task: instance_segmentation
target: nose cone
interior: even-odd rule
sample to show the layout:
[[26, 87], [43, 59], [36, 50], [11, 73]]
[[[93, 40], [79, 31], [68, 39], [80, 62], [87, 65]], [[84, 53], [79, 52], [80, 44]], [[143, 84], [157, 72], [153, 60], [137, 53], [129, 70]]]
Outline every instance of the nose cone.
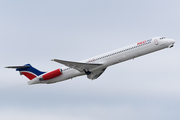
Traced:
[[167, 40], [169, 44], [167, 45], [169, 45], [168, 48], [172, 48], [174, 46], [175, 42], [175, 40], [171, 39], [169, 39]]
[[175, 42], [175, 40], [174, 39], [170, 39], [167, 41], [171, 44], [174, 44]]

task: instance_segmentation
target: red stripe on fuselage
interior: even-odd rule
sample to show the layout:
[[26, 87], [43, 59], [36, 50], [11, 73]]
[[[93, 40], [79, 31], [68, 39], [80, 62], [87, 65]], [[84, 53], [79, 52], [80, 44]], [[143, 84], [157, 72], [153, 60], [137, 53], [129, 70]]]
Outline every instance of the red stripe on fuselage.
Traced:
[[26, 72], [20, 72], [27, 77], [27, 78], [31, 80], [37, 77], [34, 75], [34, 74]]

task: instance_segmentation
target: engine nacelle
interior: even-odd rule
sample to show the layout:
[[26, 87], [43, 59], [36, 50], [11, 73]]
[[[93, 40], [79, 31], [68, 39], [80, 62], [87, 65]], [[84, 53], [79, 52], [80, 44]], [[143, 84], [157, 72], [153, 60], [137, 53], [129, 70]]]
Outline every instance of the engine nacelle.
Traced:
[[48, 80], [56, 77], [61, 75], [62, 74], [62, 70], [60, 69], [56, 69], [56, 70], [49, 72], [43, 75], [42, 76], [39, 80], [42, 81]]

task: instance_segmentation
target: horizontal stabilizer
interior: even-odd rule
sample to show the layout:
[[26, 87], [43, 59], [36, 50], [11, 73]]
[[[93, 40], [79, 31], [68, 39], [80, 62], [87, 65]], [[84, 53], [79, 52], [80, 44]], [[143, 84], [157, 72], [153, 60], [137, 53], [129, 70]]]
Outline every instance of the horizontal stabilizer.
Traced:
[[4, 68], [9, 68], [18, 69], [27, 68], [31, 66], [29, 65], [25, 66], [8, 66]]

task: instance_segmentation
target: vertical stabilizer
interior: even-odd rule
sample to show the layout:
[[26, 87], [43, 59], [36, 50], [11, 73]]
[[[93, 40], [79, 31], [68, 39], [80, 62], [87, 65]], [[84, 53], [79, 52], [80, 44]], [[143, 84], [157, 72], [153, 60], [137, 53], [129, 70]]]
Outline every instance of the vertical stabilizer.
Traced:
[[17, 72], [18, 70], [20, 73], [20, 75], [24, 75], [25, 76], [30, 80], [31, 80], [42, 74], [46, 73], [44, 72], [42, 72], [37, 69], [33, 67], [29, 64], [27, 64], [23, 66], [10, 66], [5, 68], [15, 68]]

